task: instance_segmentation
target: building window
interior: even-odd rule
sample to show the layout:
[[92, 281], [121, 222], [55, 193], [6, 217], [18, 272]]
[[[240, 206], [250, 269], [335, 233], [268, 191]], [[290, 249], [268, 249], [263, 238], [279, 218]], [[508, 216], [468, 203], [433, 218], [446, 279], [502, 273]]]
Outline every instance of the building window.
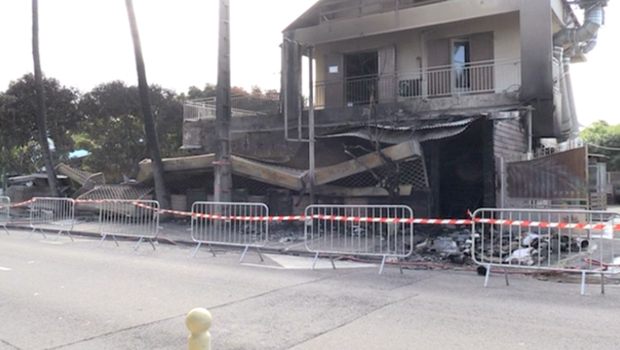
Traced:
[[379, 58], [378, 51], [373, 51], [369, 52], [364, 52], [344, 55], [345, 75], [345, 91], [346, 105], [353, 105], [366, 104], [376, 101], [378, 96], [378, 90]]
[[452, 49], [453, 83], [453, 85], [456, 90], [468, 90], [470, 87], [470, 45], [469, 40], [463, 39], [453, 40]]

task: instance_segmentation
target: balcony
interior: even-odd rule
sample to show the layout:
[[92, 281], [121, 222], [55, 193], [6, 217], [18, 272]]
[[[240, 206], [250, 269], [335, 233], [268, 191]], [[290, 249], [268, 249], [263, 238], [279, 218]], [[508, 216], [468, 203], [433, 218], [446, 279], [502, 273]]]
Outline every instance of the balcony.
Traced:
[[435, 3], [446, 0], [331, 0], [321, 5], [319, 13], [319, 22], [326, 22], [341, 19], [355, 18], [374, 14], [387, 12]]
[[[265, 115], [273, 114], [278, 112], [280, 105], [279, 94], [269, 94], [260, 97], [250, 96], [235, 96], [231, 97], [231, 111], [232, 117], [243, 117]], [[184, 121], [189, 122], [193, 122], [203, 120], [216, 120], [216, 103], [217, 101], [215, 97], [208, 98], [189, 101], [184, 102]]]
[[472, 62], [458, 67], [452, 66], [440, 66], [424, 69], [401, 71], [391, 73], [349, 77], [342, 80], [326, 81], [315, 83], [315, 108], [334, 108], [350, 106], [395, 102], [418, 98], [434, 98], [482, 94], [493, 94], [516, 90], [520, 87], [521, 75], [520, 59], [505, 59], [501, 60]]

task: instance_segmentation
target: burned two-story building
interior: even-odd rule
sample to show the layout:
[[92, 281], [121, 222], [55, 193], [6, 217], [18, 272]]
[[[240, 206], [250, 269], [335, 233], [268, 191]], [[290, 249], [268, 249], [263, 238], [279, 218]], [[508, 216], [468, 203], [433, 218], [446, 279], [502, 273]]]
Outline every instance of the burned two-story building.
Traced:
[[[467, 209], [498, 205], [500, 198], [500, 163], [505, 159], [531, 153], [546, 139], [564, 141], [577, 137], [578, 127], [570, 79], [570, 64], [586, 61], [586, 53], [594, 48], [608, 0], [320, 0], [283, 30], [282, 55], [282, 86], [279, 103], [267, 108], [241, 107], [246, 98], [233, 99], [232, 148], [234, 154], [233, 171], [243, 184], [264, 184], [270, 189], [289, 189], [294, 196], [312, 195], [314, 202], [339, 203], [405, 203], [414, 207], [419, 215], [464, 216]], [[187, 104], [184, 125], [185, 147], [202, 154], [214, 151], [214, 106], [204, 101]]]

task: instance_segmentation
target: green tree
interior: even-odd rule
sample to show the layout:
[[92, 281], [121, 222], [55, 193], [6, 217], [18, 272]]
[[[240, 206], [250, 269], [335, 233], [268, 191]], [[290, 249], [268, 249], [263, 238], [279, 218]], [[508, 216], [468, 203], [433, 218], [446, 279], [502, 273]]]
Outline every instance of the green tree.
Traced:
[[[139, 173], [139, 162], [150, 155], [146, 140], [139, 94], [137, 86], [126, 86], [123, 82], [115, 81], [99, 85], [83, 96], [79, 108], [85, 114], [80, 129], [82, 134], [77, 137], [78, 142], [77, 147], [88, 150], [91, 154], [83, 160], [84, 169], [95, 172], [100, 171], [106, 174], [106, 179], [113, 181], [121, 181], [123, 175], [134, 179]], [[170, 157], [180, 154], [179, 150], [182, 143], [182, 106], [174, 93], [158, 86], [151, 86], [149, 93], [154, 118], [158, 132], [158, 138], [161, 142], [161, 149], [163, 157]]]
[[[32, 74], [27, 74], [10, 84], [6, 92], [0, 94], [0, 148], [0, 163], [13, 173], [23, 173], [40, 171], [44, 165], [42, 148], [38, 144], [36, 117], [37, 113], [37, 97], [35, 79]], [[46, 113], [46, 119], [47, 138], [52, 140], [53, 147], [52, 157], [54, 163], [67, 160], [69, 153], [74, 150], [73, 136], [81, 119], [81, 114], [78, 108], [79, 95], [76, 90], [62, 85], [54, 78], [43, 78]], [[26, 157], [25, 153], [31, 155]]]
[[[208, 82], [202, 90], [198, 87], [194, 86], [189, 87], [187, 94], [182, 94], [180, 99], [195, 100], [210, 98], [215, 98], [217, 94], [217, 86]], [[231, 89], [231, 97], [248, 96], [259, 97], [264, 96], [262, 91], [259, 87], [255, 86], [252, 87], [252, 92], [250, 93], [241, 87], [233, 86]]]
[[183, 95], [184, 99], [191, 100], [195, 100], [209, 98], [216, 98], [216, 86], [208, 82], [202, 90], [195, 86], [191, 86], [188, 90], [187, 95]]
[[620, 171], [620, 124], [614, 125], [610, 125], [604, 121], [597, 121], [582, 131], [580, 136], [589, 143], [590, 147], [595, 153], [602, 154], [608, 157], [607, 166], [608, 171]]

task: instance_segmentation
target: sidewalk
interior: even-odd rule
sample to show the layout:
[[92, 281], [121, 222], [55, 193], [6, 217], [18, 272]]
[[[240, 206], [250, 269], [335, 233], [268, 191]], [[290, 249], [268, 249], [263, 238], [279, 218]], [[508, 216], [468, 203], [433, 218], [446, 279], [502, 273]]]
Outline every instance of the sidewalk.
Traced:
[[[274, 228], [270, 226], [269, 239], [265, 247], [260, 249], [267, 252], [278, 253], [292, 253], [297, 254], [308, 253], [305, 247], [303, 230], [301, 227], [289, 229], [278, 227]], [[161, 223], [159, 231], [155, 240], [161, 244], [186, 245], [198, 245], [191, 237], [191, 228], [189, 223], [180, 222], [171, 222]], [[82, 219], [77, 219], [70, 234], [77, 236], [83, 236], [97, 238], [101, 238], [99, 231], [99, 223], [95, 221], [86, 221]], [[9, 223], [6, 227], [14, 229], [26, 230], [30, 231], [31, 228], [27, 220], [19, 220], [21, 221]], [[45, 230], [46, 235], [54, 235], [59, 231]], [[117, 236], [117, 239], [132, 240], [138, 240], [138, 238], [125, 238]]]

